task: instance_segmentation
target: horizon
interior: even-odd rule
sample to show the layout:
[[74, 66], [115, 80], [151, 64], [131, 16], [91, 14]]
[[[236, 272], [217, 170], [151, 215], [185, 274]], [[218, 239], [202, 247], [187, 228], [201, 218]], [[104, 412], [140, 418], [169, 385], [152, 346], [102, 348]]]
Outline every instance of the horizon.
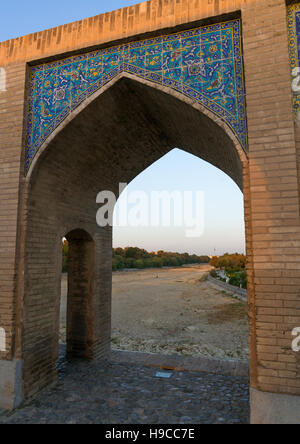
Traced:
[[[154, 253], [156, 254], [161, 251], [161, 252], [165, 253], [180, 254], [189, 254], [190, 256], [194, 254], [193, 253], [174, 251], [169, 251], [161, 250], [151, 251], [145, 250], [146, 252], [151, 254]], [[131, 248], [135, 249], [135, 248], [139, 249], [141, 248], [135, 245], [128, 245], [125, 247], [113, 247], [113, 250], [121, 249], [124, 250]], [[237, 254], [238, 255], [245, 255], [244, 253], [240, 253], [236, 251], [234, 252], [227, 252], [223, 254], [225, 255], [229, 255], [229, 256]], [[213, 256], [206, 254], [202, 254], [204, 255], [199, 255], [199, 257], [205, 256], [209, 257], [213, 257], [215, 256]], [[220, 257], [220, 255], [216, 255], [215, 257], [216, 257]]]

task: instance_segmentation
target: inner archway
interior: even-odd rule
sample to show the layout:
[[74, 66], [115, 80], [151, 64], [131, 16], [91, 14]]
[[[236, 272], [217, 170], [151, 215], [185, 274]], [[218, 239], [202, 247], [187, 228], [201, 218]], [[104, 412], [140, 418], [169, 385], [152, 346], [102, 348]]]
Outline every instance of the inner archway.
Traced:
[[[30, 396], [56, 377], [57, 346], [55, 339], [58, 325], [56, 312], [61, 272], [61, 240], [65, 233], [71, 233], [79, 227], [90, 235], [94, 242], [94, 296], [89, 319], [94, 328], [89, 343], [89, 356], [95, 358], [109, 356], [111, 333], [111, 279], [112, 227], [99, 227], [96, 222], [96, 214], [99, 207], [95, 200], [101, 190], [113, 191], [118, 197], [119, 183], [128, 183], [142, 171], [176, 146], [201, 158], [222, 169], [243, 189], [243, 173], [247, 174], [248, 161], [231, 131], [220, 119], [175, 91], [123, 74], [102, 91], [98, 92], [57, 129], [40, 150], [33, 163], [27, 177], [26, 204], [26, 248], [23, 339], [24, 351], [25, 395]], [[33, 320], [43, 310], [43, 329]], [[39, 238], [39, 254], [30, 253]], [[40, 271], [41, 263], [44, 268], [41, 276]]]
[[67, 357], [92, 358], [93, 354], [90, 348], [93, 341], [93, 320], [92, 316], [94, 292], [94, 242], [87, 232], [81, 229], [72, 231], [65, 236], [68, 243], [68, 267], [67, 265], [68, 276], [66, 314], [66, 331]]

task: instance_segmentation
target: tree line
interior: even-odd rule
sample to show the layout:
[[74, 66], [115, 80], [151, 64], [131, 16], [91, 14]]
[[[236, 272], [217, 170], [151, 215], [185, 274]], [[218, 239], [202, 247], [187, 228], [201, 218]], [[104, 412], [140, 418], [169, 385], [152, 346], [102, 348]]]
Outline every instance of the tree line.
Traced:
[[114, 271], [125, 269], [138, 269], [151, 268], [174, 267], [190, 264], [203, 263], [209, 263], [210, 258], [206, 256], [191, 255], [187, 253], [167, 252], [161, 250], [157, 252], [149, 252], [144, 249], [141, 249], [137, 247], [127, 247], [123, 249], [119, 248], [113, 249], [113, 255], [112, 266]]
[[227, 271], [233, 270], [237, 271], [241, 271], [246, 269], [246, 257], [245, 255], [236, 253], [232, 254], [227, 253], [222, 256], [216, 256], [210, 259], [210, 265], [218, 269], [223, 269]]
[[[166, 266], [175, 267], [189, 264], [204, 263], [209, 263], [210, 259], [208, 256], [191, 255], [187, 253], [166, 252], [162, 250], [157, 252], [149, 252], [144, 249], [141, 249], [137, 247], [127, 247], [125, 248], [115, 248], [112, 252], [112, 267], [113, 271], [127, 269], [161, 268]], [[68, 272], [68, 244], [67, 240], [64, 240], [62, 246], [62, 272]]]

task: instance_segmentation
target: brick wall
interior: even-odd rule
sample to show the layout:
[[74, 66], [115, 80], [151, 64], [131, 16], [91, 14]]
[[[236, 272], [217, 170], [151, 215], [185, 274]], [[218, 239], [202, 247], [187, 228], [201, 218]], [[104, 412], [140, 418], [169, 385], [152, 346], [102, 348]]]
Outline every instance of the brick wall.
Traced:
[[264, 0], [266, 1], [245, 2], [242, 10], [248, 121], [249, 144], [250, 200], [251, 210], [250, 215], [252, 236], [249, 244], [252, 263], [250, 270], [253, 280], [251, 284], [253, 310], [251, 310], [252, 330], [252, 354], [257, 356], [257, 368], [252, 370], [252, 385], [266, 391], [300, 394], [299, 368], [297, 364], [297, 355], [291, 351], [292, 330], [300, 324], [299, 295], [300, 273], [299, 236], [300, 232], [299, 219], [299, 190], [294, 127], [292, 112], [291, 83], [288, 54], [288, 46], [286, 20], [286, 3], [282, 0]]
[[16, 313], [15, 306], [15, 284], [16, 270], [15, 266], [16, 260], [16, 248], [18, 209], [18, 198], [20, 178], [20, 164], [22, 145], [23, 122], [24, 87], [25, 81], [25, 67], [24, 63], [14, 63], [6, 67], [6, 91], [0, 93], [0, 187], [1, 191], [0, 208], [0, 317], [0, 328], [4, 328], [6, 333], [6, 352], [0, 351], [0, 359], [9, 359], [13, 356]]

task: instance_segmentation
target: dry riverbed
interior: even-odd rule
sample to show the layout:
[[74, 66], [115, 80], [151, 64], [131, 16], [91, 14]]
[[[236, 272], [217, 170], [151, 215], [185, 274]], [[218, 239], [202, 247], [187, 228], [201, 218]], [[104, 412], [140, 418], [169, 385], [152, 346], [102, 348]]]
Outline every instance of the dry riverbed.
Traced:
[[[193, 266], [193, 267], [169, 269], [153, 269], [125, 272], [113, 272], [113, 307], [112, 330], [112, 347], [116, 349], [166, 354], [182, 354], [192, 356], [203, 356], [221, 359], [235, 359], [247, 362], [249, 356], [248, 335], [247, 304], [235, 299], [205, 280], [209, 270], [209, 266]], [[62, 284], [63, 308], [61, 315], [61, 339], [65, 339], [65, 326], [66, 276], [63, 276]]]
[[249, 355], [248, 338], [247, 304], [232, 298], [224, 293], [205, 280], [208, 268], [207, 266], [156, 270], [146, 270], [134, 272], [121, 272], [113, 274], [113, 330], [112, 339], [114, 348], [125, 350], [131, 350], [170, 354], [181, 354], [195, 356], [204, 356], [222, 359], [232, 359], [247, 360]]

